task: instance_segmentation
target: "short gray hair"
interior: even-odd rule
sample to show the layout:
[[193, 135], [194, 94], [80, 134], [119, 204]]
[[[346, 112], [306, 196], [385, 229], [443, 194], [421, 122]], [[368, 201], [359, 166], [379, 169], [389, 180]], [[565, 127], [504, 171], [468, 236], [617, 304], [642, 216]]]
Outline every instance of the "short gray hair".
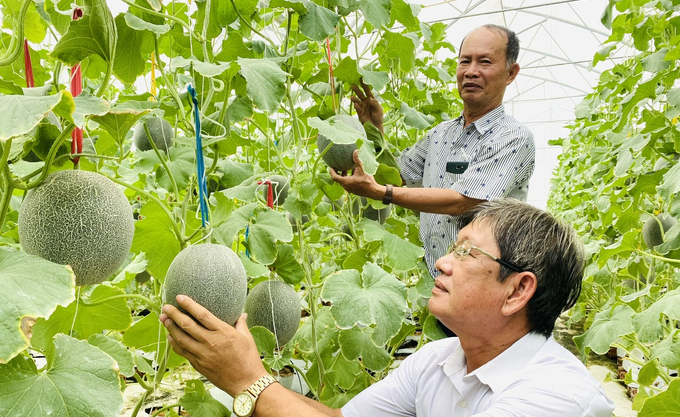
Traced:
[[[516, 64], [519, 54], [520, 47], [519, 43], [519, 39], [515, 32], [511, 30], [506, 27], [494, 24], [486, 24], [480, 27], [485, 28], [496, 32], [505, 35], [507, 39], [506, 50], [505, 49], [506, 61], [506, 68], [509, 70], [515, 62]], [[464, 42], [465, 38], [464, 38], [459, 49], [460, 51], [462, 48], [462, 43]]]
[[[537, 289], [527, 305], [529, 327], [532, 331], [548, 337], [552, 334], [555, 323], [560, 314], [573, 306], [580, 295], [584, 266], [584, 247], [574, 229], [569, 225], [547, 213], [526, 203], [513, 199], [500, 199], [482, 203], [462, 215], [459, 219], [461, 229], [471, 223], [484, 220], [489, 226], [500, 250], [502, 259], [523, 269], [534, 273], [537, 279]], [[499, 279], [500, 283], [516, 272], [501, 266]]]

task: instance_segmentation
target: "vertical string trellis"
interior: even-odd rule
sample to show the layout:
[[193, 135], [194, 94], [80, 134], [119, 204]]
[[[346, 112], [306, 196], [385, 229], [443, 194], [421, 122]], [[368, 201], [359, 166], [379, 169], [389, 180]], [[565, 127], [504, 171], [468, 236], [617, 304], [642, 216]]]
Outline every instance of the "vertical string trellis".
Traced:
[[209, 216], [207, 200], [207, 186], [205, 165], [204, 161], [200, 122], [200, 112], [198, 106], [198, 101], [196, 97], [196, 89], [189, 83], [187, 90], [191, 97], [191, 99], [194, 109], [194, 114], [196, 138], [196, 150], [197, 172], [197, 176], [199, 192], [199, 204], [201, 215], [202, 226], [204, 229], [209, 222]]

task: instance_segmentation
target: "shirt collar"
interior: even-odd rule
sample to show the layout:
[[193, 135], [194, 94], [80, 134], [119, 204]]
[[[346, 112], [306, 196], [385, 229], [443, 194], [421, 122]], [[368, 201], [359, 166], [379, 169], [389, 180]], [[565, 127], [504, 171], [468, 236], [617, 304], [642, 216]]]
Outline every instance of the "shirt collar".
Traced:
[[[496, 108], [492, 110], [471, 124], [478, 131], [480, 135], [484, 134], [494, 127], [505, 114], [504, 107], [503, 103]], [[464, 116], [462, 111], [460, 115], [457, 119], [461, 125], [461, 127], [464, 123]]]
[[[544, 336], [534, 333], [528, 333], [496, 357], [468, 375], [476, 377], [480, 382], [489, 386], [493, 392], [498, 392], [502, 391], [506, 388], [514, 381], [518, 379], [524, 368], [532, 359], [535, 355], [543, 346], [547, 340]], [[459, 343], [447, 358], [438, 364], [443, 368], [444, 373], [449, 377], [456, 373], [461, 371], [466, 365], [466, 357], [462, 348]]]

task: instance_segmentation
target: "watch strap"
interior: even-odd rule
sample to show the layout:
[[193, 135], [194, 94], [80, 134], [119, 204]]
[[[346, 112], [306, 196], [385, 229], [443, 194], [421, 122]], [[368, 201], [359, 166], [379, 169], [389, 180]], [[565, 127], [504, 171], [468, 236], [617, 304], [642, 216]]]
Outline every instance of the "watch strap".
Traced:
[[391, 184], [387, 184], [386, 187], [386, 191], [382, 201], [383, 204], [388, 205], [392, 203], [393, 195], [393, 185]]
[[255, 398], [257, 398], [265, 388], [274, 383], [279, 382], [270, 375], [268, 374], [261, 377], [246, 390]]

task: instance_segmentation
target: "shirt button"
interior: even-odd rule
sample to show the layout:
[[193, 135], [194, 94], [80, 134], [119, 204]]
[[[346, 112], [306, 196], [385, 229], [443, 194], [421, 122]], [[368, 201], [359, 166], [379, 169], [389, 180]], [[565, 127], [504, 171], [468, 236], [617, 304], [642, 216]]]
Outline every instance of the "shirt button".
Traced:
[[462, 400], [461, 402], [460, 400], [459, 406], [462, 408], [466, 408], [467, 406], [467, 405], [466, 401]]

